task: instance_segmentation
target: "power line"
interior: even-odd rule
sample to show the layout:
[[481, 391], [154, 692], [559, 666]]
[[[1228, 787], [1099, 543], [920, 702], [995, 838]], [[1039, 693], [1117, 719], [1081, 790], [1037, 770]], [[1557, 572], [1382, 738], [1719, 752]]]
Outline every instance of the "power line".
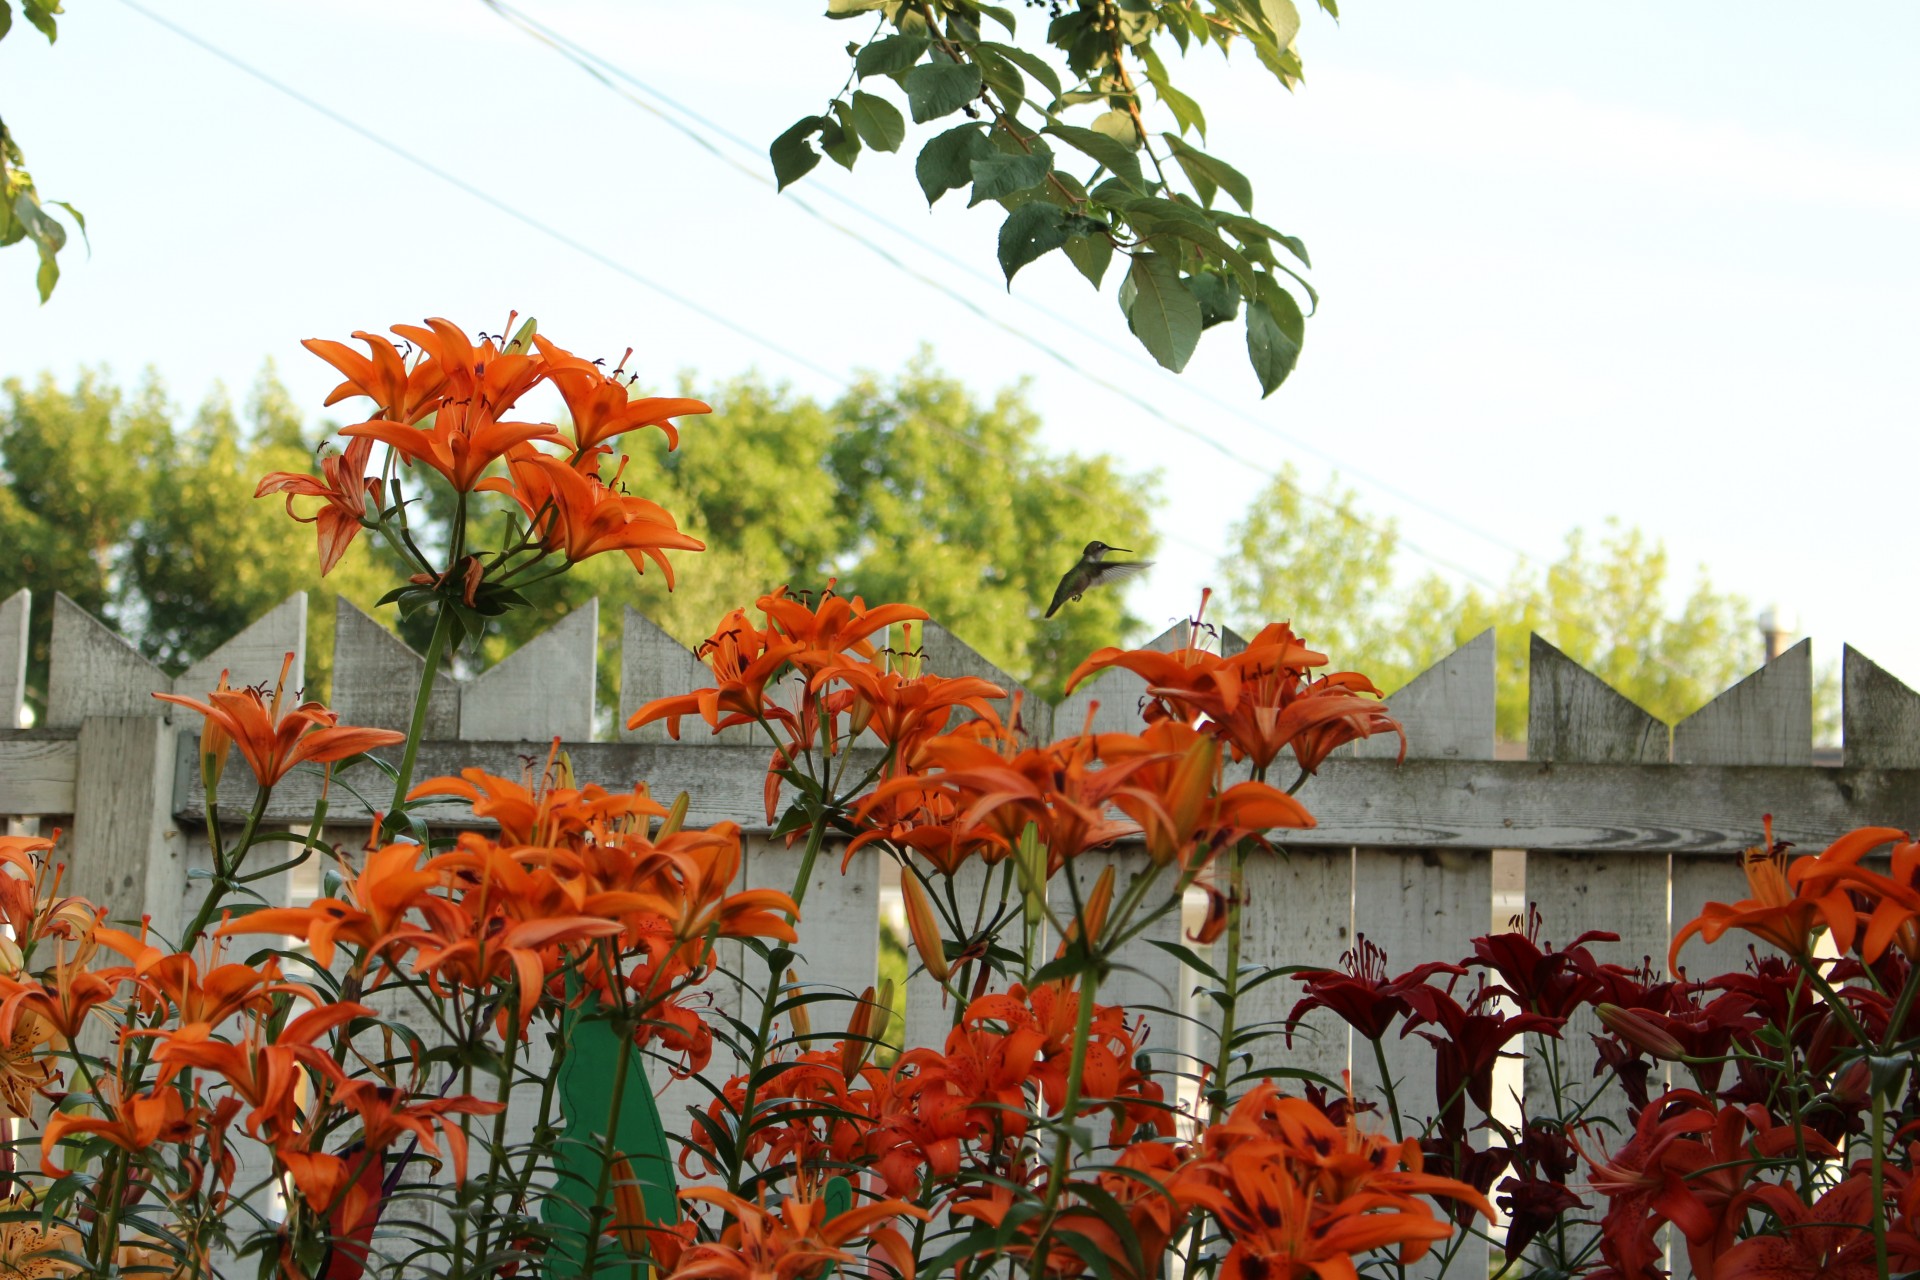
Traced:
[[[786, 346], [719, 313], [641, 273], [626, 264], [438, 166], [157, 13], [134, 0], [120, 0], [127, 7], [257, 81], [543, 235], [753, 343], [850, 392], [859, 386], [845, 375], [830, 370]], [[985, 457], [1011, 466], [1010, 456], [941, 423], [929, 420], [926, 425]], [[1079, 486], [1061, 480], [1061, 487], [1089, 502], [1098, 503], [1100, 499]], [[1163, 535], [1206, 555], [1214, 550], [1172, 533]]]

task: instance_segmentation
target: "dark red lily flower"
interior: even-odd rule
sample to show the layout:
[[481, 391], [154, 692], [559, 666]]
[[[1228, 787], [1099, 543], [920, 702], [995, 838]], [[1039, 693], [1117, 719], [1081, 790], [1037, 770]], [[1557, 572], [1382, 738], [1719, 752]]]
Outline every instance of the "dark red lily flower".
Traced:
[[1541, 1233], [1560, 1222], [1568, 1212], [1588, 1207], [1561, 1182], [1535, 1177], [1510, 1176], [1500, 1184], [1497, 1203], [1507, 1218], [1504, 1253], [1508, 1263], [1515, 1261]]
[[1526, 1012], [1564, 1019], [1595, 998], [1603, 985], [1594, 972], [1600, 966], [1584, 945], [1590, 942], [1616, 942], [1620, 935], [1599, 930], [1582, 933], [1562, 950], [1541, 944], [1539, 936], [1543, 919], [1537, 905], [1530, 905], [1522, 930], [1472, 939], [1474, 958], [1498, 974], [1504, 991]]
[[1341, 970], [1310, 970], [1297, 975], [1307, 992], [1288, 1015], [1288, 1043], [1291, 1047], [1293, 1030], [1304, 1013], [1321, 1008], [1329, 1009], [1369, 1040], [1382, 1040], [1394, 1021], [1412, 1011], [1405, 992], [1422, 987], [1438, 972], [1462, 977], [1466, 971], [1463, 966], [1439, 963], [1426, 963], [1397, 977], [1387, 978], [1385, 951], [1358, 934], [1354, 947], [1341, 956]]
[[1402, 995], [1413, 1011], [1402, 1033], [1403, 1037], [1425, 1024], [1439, 1028], [1438, 1032], [1418, 1031], [1419, 1035], [1435, 1047], [1435, 1078], [1440, 1107], [1441, 1135], [1462, 1141], [1465, 1131], [1465, 1102], [1470, 1099], [1484, 1113], [1491, 1112], [1493, 1071], [1506, 1046], [1523, 1033], [1536, 1032], [1557, 1037], [1565, 1021], [1532, 1013], [1509, 1015], [1496, 1010], [1494, 992], [1482, 986], [1462, 1005], [1448, 992], [1424, 984], [1408, 988]]

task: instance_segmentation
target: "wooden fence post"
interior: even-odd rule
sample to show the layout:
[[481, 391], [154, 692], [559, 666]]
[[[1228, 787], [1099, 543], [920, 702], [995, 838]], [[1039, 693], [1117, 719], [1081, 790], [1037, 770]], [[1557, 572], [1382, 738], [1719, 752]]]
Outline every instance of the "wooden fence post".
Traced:
[[573, 610], [552, 626], [464, 685], [460, 692], [460, 737], [470, 741], [506, 741], [545, 745], [556, 737], [567, 743], [592, 741], [596, 696], [599, 602], [596, 598]]

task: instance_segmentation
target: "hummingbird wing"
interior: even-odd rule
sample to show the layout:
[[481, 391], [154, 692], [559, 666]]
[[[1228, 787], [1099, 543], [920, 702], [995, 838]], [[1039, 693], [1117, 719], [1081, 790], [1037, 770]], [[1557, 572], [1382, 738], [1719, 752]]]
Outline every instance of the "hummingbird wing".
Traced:
[[1097, 567], [1096, 585], [1107, 585], [1133, 577], [1152, 567], [1154, 561], [1135, 561], [1131, 562], [1104, 562]]

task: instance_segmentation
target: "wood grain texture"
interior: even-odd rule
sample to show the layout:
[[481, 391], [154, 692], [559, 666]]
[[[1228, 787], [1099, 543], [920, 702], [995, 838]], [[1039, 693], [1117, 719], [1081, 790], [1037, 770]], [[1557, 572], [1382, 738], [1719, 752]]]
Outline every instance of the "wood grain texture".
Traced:
[[294, 593], [206, 656], [193, 663], [174, 681], [173, 692], [202, 699], [217, 686], [222, 671], [228, 672], [231, 688], [265, 685], [269, 690], [279, 677], [286, 654], [295, 654], [288, 678], [288, 696], [305, 684], [308, 599], [306, 592]]
[[1712, 700], [1673, 728], [1672, 760], [1685, 764], [1766, 765], [1809, 765], [1812, 761], [1812, 684], [1811, 641], [1804, 639]]
[[[1052, 741], [1054, 707], [1027, 690], [1024, 684], [996, 666], [935, 621], [918, 624], [923, 629], [918, 647], [923, 651], [923, 671], [950, 678], [975, 677], [987, 680], [1006, 691], [1008, 697], [992, 700], [991, 704], [1004, 722], [1010, 719], [1017, 698], [1022, 726], [1033, 742]], [[971, 712], [961, 712], [954, 723], [973, 718]]]
[[1535, 633], [1530, 639], [1528, 759], [1538, 761], [1571, 761], [1617, 763], [1659, 763], [1669, 760], [1669, 732], [1666, 726]]
[[89, 717], [78, 735], [74, 826], [66, 854], [69, 891], [108, 906], [111, 919], [136, 918], [145, 910], [154, 911], [154, 927], [167, 937], [176, 937], [184, 922], [182, 886], [188, 881], [185, 842], [171, 815], [176, 733], [162, 718], [150, 716]]
[[596, 692], [599, 600], [593, 599], [567, 613], [559, 622], [468, 683], [460, 691], [460, 733], [465, 739], [544, 744], [556, 737], [568, 742], [592, 740]]
[[30, 733], [0, 734], [0, 815], [57, 815], [74, 813], [78, 748], [76, 738], [70, 735], [54, 736], [44, 731]]
[[1845, 761], [1849, 767], [1886, 768], [1920, 768], [1920, 695], [1857, 650], [1847, 645], [1843, 650], [1842, 678], [1843, 692], [1842, 720]]
[[[1243, 913], [1243, 962], [1268, 967], [1299, 965], [1332, 968], [1352, 945], [1353, 859], [1350, 850], [1293, 849], [1274, 856], [1256, 853], [1245, 868], [1247, 899]], [[1330, 1011], [1320, 1010], [1304, 1015], [1289, 1049], [1281, 1037], [1263, 1041], [1264, 1055], [1286, 1066], [1318, 1072], [1337, 1082], [1349, 1065], [1349, 1027]], [[1236, 1020], [1242, 1032], [1264, 1027], [1277, 1032], [1303, 992], [1302, 984], [1293, 978], [1281, 978], [1257, 986], [1242, 998]], [[1225, 962], [1225, 946], [1217, 943], [1212, 949], [1216, 969]], [[1218, 1025], [1218, 1014], [1205, 1013], [1210, 1001], [1201, 1007], [1212, 1025]], [[1218, 1045], [1207, 1045], [1206, 1056], [1214, 1059]]]
[[[636, 710], [658, 698], [675, 696], [715, 685], [714, 673], [688, 649], [632, 606], [624, 607], [622, 635], [622, 683], [616, 716], [621, 742], [664, 743], [671, 741], [666, 720], [659, 720], [634, 730], [625, 727]], [[758, 729], [753, 725], [736, 726], [715, 734], [696, 713], [681, 720], [679, 743], [691, 746], [743, 745], [755, 742]]]
[[21, 726], [21, 714], [25, 705], [25, 688], [31, 597], [26, 589], [22, 588], [0, 603], [0, 732], [16, 729]]
[[173, 683], [131, 645], [65, 595], [55, 593], [52, 629], [52, 649], [46, 727], [76, 729], [89, 717], [142, 716], [163, 717], [169, 705], [152, 698], [154, 692], [171, 692]]
[[[1421, 673], [1387, 699], [1390, 714], [1401, 722], [1407, 733], [1406, 754], [1409, 759], [1492, 759], [1495, 734], [1495, 636], [1491, 627]], [[1354, 742], [1349, 749], [1355, 759], [1394, 759], [1401, 753], [1398, 735], [1384, 734]]]
[[[1888, 814], [1920, 811], [1920, 770], [1761, 767], [1599, 765], [1450, 761], [1329, 761], [1299, 794], [1319, 822], [1316, 828], [1288, 833], [1289, 848], [1333, 848], [1375, 845], [1481, 850], [1506, 847], [1700, 854], [1734, 853], [1752, 842], [1755, 816], [1775, 812], [1781, 838], [1817, 848], [1854, 827], [1884, 822]], [[680, 744], [568, 743], [580, 779], [623, 789], [644, 778], [658, 796], [690, 791], [694, 825], [732, 819], [751, 831], [767, 830], [762, 795], [768, 752], [760, 747], [707, 747], [691, 750]], [[508, 777], [520, 776], [520, 748], [515, 744], [428, 742], [422, 746], [415, 776], [428, 777], [473, 766]], [[274, 821], [303, 821], [319, 794], [319, 775], [296, 771], [277, 787], [267, 812]], [[230, 768], [220, 786], [222, 808], [251, 804], [252, 779]], [[199, 782], [189, 775], [175, 797], [176, 812], [191, 823], [200, 809]], [[367, 813], [338, 789], [331, 802], [335, 822], [367, 821]], [[437, 820], [457, 817], [457, 806], [426, 812]]]
[[[424, 659], [345, 597], [336, 600], [335, 656], [332, 705], [342, 724], [407, 731], [415, 694], [423, 677]], [[444, 671], [437, 673], [428, 707], [425, 738], [436, 741], [457, 739], [460, 734], [460, 686], [454, 678]]]

